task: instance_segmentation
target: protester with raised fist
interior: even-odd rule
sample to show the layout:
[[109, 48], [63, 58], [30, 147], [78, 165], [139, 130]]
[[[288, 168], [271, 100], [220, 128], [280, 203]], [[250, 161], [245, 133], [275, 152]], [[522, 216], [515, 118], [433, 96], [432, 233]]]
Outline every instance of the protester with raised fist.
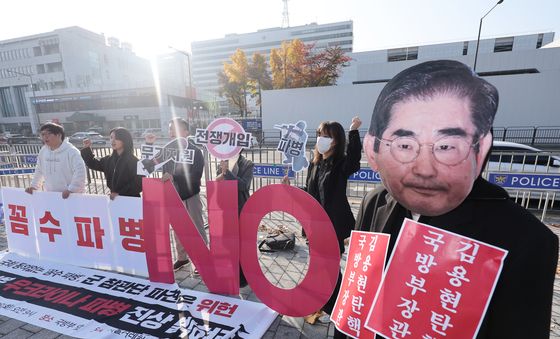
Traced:
[[142, 190], [142, 177], [136, 174], [138, 158], [134, 155], [133, 142], [132, 136], [128, 130], [122, 127], [118, 127], [110, 130], [110, 137], [111, 147], [113, 151], [111, 155], [105, 156], [100, 158], [96, 158], [93, 153], [91, 147], [92, 142], [88, 139], [84, 139], [83, 144], [84, 148], [81, 151], [81, 155], [88, 168], [105, 173], [107, 187], [110, 189], [110, 195], [111, 200], [120, 195], [125, 196], [139, 197]]

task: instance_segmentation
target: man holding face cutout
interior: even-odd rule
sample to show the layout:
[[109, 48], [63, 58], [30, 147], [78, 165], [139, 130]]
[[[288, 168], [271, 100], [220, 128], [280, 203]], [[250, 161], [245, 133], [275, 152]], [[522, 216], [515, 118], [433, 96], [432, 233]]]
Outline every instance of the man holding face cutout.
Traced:
[[380, 174], [384, 186], [369, 193], [364, 199], [357, 217], [356, 229], [392, 234], [388, 254], [392, 253], [403, 219], [407, 217], [499, 247], [509, 252], [477, 337], [482, 338], [549, 338], [553, 285], [558, 257], [558, 238], [530, 213], [510, 200], [506, 191], [486, 181], [480, 176], [492, 145], [491, 129], [498, 104], [498, 93], [495, 87], [479, 77], [468, 67], [457, 61], [441, 60], [425, 62], [404, 70], [389, 81], [380, 94], [375, 106], [369, 131], [364, 140], [364, 147], [370, 166]]

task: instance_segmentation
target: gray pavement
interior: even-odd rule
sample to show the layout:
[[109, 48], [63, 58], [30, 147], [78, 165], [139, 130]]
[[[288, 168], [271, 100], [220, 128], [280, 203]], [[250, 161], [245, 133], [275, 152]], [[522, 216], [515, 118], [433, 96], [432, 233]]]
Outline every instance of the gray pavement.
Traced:
[[[306, 274], [308, 266], [308, 248], [303, 238], [297, 237], [294, 251], [267, 253], [261, 253], [259, 257], [261, 268], [270, 281], [283, 288], [291, 288], [297, 285]], [[331, 323], [325, 324], [317, 322], [313, 325], [305, 323], [303, 318], [284, 316], [279, 315], [262, 338], [332, 338], [334, 327]], [[71, 338], [66, 336], [19, 321], [5, 317], [0, 316], [0, 338]], [[299, 224], [288, 215], [278, 212], [274, 212], [263, 219], [259, 233], [259, 237], [265, 236], [267, 230], [271, 231], [275, 229], [286, 229], [300, 235]], [[207, 291], [206, 287], [190, 265], [186, 265], [176, 273], [176, 281], [181, 287], [201, 291]], [[551, 331], [551, 338], [560, 338], [560, 275], [557, 274], [554, 289]], [[560, 236], [560, 213], [548, 215], [545, 222], [556, 234]], [[239, 298], [254, 301], [259, 301], [249, 286], [241, 289]], [[0, 250], [7, 249], [7, 244], [4, 226], [0, 224]], [[351, 200], [352, 208], [356, 214], [359, 205], [359, 199]]]

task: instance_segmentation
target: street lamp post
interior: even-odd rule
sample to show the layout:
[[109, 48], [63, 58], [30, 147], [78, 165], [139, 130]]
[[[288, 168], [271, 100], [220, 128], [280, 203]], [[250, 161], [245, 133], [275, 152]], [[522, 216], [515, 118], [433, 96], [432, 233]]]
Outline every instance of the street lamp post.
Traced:
[[482, 24], [483, 20], [493, 9], [504, 1], [505, 0], [499, 0], [480, 20], [478, 35], [476, 48], [475, 57], [473, 68], [473, 71], [476, 72], [477, 60], [479, 48], [480, 39]]
[[[40, 120], [38, 114], [37, 114], [35, 109], [34, 102], [32, 102], [31, 105], [31, 110], [30, 115], [32, 119], [31, 124], [33, 134], [34, 132], [35, 134], [40, 126]], [[29, 78], [31, 88], [32, 92], [33, 101], [35, 101], [36, 97], [36, 96], [32, 74], [24, 73], [19, 72], [17, 71], [6, 69], [7, 72], [15, 74], [21, 76], [25, 76]], [[33, 126], [35, 122], [36, 126]]]

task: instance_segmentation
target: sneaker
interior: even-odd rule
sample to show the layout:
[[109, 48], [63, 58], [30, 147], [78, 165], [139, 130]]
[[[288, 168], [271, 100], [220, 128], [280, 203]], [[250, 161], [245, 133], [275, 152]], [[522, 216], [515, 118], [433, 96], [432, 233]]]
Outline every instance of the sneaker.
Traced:
[[189, 258], [184, 260], [178, 260], [174, 262], [173, 267], [174, 270], [178, 270], [182, 267], [190, 262]]

